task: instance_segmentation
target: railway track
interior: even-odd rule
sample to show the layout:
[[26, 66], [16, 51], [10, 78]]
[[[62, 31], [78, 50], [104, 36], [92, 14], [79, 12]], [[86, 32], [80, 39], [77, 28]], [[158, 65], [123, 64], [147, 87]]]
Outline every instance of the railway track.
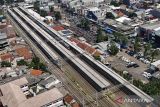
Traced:
[[[88, 97], [85, 99], [89, 99]], [[93, 98], [90, 97], [91, 100]], [[85, 92], [84, 95], [86, 95]], [[96, 105], [92, 106], [95, 107], [95, 106]], [[57, 74], [56, 76], [58, 76]], [[88, 92], [90, 92], [89, 90]], [[83, 82], [82, 81], [82, 83], [83, 83]], [[79, 90], [78, 89], [78, 91], [79, 91]], [[89, 96], [89, 95], [88, 94], [88, 96]], [[106, 107], [106, 106], [105, 105], [105, 107]], [[111, 106], [110, 105], [110, 107], [111, 107]]]

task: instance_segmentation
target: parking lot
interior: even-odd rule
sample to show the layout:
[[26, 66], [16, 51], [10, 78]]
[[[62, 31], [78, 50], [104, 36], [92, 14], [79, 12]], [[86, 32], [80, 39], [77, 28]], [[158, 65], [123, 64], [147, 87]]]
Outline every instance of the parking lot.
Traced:
[[[149, 80], [142, 75], [144, 71], [148, 69], [149, 64], [146, 64], [140, 61], [132, 56], [129, 55], [123, 51], [124, 52], [119, 52], [117, 55], [117, 56], [112, 57], [112, 61], [109, 61], [109, 62], [114, 69], [116, 69], [116, 70], [121, 72], [126, 71], [133, 76], [134, 79], [139, 79], [147, 83], [148, 81]], [[129, 67], [127, 67], [128, 62], [127, 64], [127, 62], [123, 60], [123, 58], [127, 59], [131, 62], [135, 62], [138, 66], [139, 64], [139, 67], [133, 67], [135, 66]]]

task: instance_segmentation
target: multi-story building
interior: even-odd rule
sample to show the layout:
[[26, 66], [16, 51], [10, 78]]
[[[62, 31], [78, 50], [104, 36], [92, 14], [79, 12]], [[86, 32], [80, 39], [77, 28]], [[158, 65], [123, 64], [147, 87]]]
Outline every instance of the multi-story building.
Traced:
[[7, 35], [4, 33], [0, 33], [0, 50], [6, 49], [4, 48], [10, 45], [8, 43], [7, 40]]

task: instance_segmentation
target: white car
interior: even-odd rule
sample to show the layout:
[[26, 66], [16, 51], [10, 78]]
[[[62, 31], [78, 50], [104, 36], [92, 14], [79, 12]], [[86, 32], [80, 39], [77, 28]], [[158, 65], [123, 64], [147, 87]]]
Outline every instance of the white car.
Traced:
[[151, 74], [147, 72], [143, 72], [143, 74], [142, 75], [147, 78], [148, 78], [148, 79], [152, 77], [152, 75]]

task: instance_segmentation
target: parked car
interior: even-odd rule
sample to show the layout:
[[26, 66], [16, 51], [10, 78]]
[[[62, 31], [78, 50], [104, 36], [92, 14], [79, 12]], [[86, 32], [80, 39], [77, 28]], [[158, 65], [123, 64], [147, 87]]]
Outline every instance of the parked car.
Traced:
[[136, 68], [140, 66], [138, 64], [134, 64], [133, 67]]
[[132, 56], [136, 53], [134, 51], [130, 51], [129, 50], [128, 55]]
[[148, 79], [152, 77], [152, 75], [151, 74], [147, 72], [143, 72], [143, 74], [142, 75], [147, 78], [148, 78]]
[[140, 66], [138, 64], [134, 62], [131, 62], [126, 65], [127, 68], [134, 67], [135, 68]]

